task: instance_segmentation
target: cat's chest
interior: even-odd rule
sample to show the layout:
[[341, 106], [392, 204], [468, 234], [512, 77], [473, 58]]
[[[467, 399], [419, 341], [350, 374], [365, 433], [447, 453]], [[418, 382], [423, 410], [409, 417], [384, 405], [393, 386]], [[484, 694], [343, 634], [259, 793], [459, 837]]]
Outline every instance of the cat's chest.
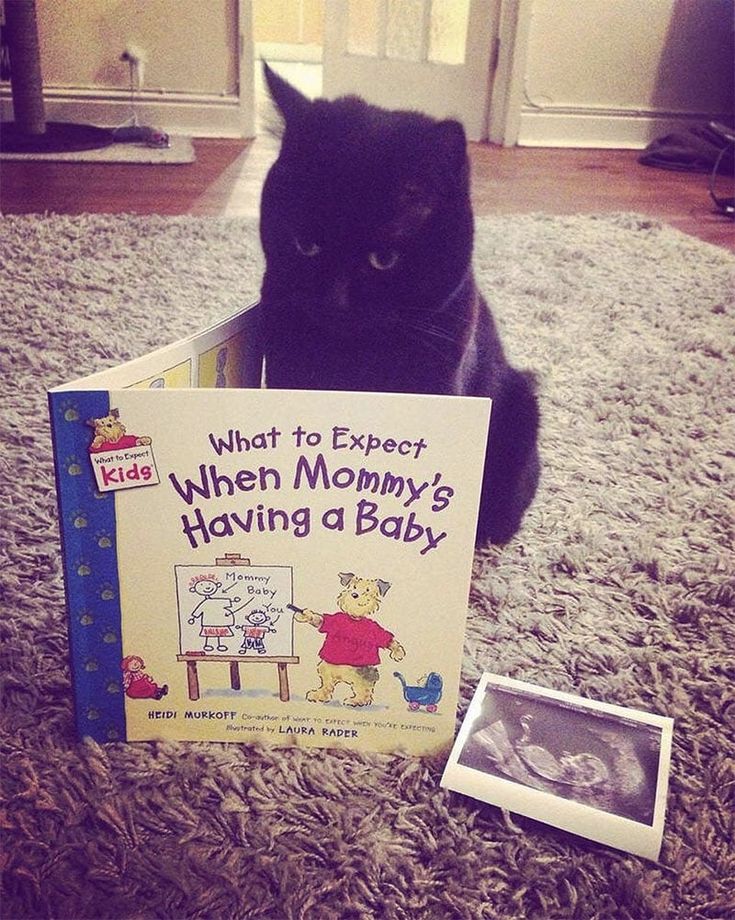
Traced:
[[267, 379], [270, 386], [288, 388], [377, 392], [452, 393], [454, 386], [454, 359], [447, 348], [445, 355], [431, 353], [420, 342], [377, 335], [365, 340], [354, 340], [330, 337], [324, 334], [307, 335], [302, 332], [282, 336], [271, 343], [267, 353]]

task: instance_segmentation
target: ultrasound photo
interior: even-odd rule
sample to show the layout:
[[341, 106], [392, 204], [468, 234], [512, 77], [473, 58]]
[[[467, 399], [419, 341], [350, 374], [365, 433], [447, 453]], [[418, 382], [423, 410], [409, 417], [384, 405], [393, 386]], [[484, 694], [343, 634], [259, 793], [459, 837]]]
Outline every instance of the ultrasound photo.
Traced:
[[561, 693], [487, 673], [480, 683], [445, 770], [442, 785], [597, 840], [655, 859], [660, 847], [671, 744], [672, 720]]
[[653, 819], [661, 741], [661, 728], [625, 720], [579, 706], [544, 699], [523, 691], [487, 684], [480, 717], [458, 759], [461, 764], [650, 825]]

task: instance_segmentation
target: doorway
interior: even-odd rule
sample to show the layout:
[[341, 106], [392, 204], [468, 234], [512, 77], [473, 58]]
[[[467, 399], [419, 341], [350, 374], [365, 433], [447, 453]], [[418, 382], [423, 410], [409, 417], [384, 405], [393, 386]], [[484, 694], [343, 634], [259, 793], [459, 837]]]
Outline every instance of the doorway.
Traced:
[[310, 99], [323, 95], [323, 55], [325, 0], [253, 0], [253, 35], [255, 50], [256, 133], [261, 134], [265, 132], [271, 116], [272, 106], [263, 80], [261, 63], [264, 59], [277, 72]]
[[454, 117], [462, 121], [470, 141], [487, 138], [489, 105], [500, 24], [501, 0], [253, 0], [253, 30], [256, 64], [256, 95], [259, 126], [267, 121], [269, 106], [258, 61], [263, 58], [310, 99], [322, 94], [328, 98], [349, 94], [358, 94], [371, 103], [392, 108], [418, 109], [438, 118]]

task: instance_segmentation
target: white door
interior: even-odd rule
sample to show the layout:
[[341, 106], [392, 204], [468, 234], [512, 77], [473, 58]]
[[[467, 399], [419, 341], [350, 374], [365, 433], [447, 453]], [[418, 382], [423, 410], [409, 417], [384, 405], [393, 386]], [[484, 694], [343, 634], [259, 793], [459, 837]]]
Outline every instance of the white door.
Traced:
[[469, 139], [480, 140], [486, 138], [491, 78], [491, 63], [498, 30], [500, 0], [326, 0], [324, 43], [324, 96], [331, 98], [347, 94], [356, 94], [375, 104], [390, 108], [418, 109], [439, 118], [456, 117], [463, 123]]

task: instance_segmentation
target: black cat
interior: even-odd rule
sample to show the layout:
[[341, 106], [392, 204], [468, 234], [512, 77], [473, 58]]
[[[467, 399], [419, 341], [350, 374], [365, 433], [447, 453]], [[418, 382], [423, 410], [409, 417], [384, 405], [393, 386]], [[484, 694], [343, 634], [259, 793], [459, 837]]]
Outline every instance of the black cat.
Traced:
[[356, 97], [310, 101], [265, 65], [266, 82], [285, 123], [280, 154], [264, 183], [260, 229], [266, 264], [261, 296], [265, 332], [267, 385], [277, 388], [491, 396], [493, 403], [477, 538], [503, 544], [513, 536], [536, 491], [539, 467], [537, 451], [538, 408], [529, 377], [508, 365], [490, 311], [475, 285], [471, 264], [473, 221], [469, 195], [469, 168], [463, 127], [454, 120], [437, 121], [419, 113], [379, 109]]

